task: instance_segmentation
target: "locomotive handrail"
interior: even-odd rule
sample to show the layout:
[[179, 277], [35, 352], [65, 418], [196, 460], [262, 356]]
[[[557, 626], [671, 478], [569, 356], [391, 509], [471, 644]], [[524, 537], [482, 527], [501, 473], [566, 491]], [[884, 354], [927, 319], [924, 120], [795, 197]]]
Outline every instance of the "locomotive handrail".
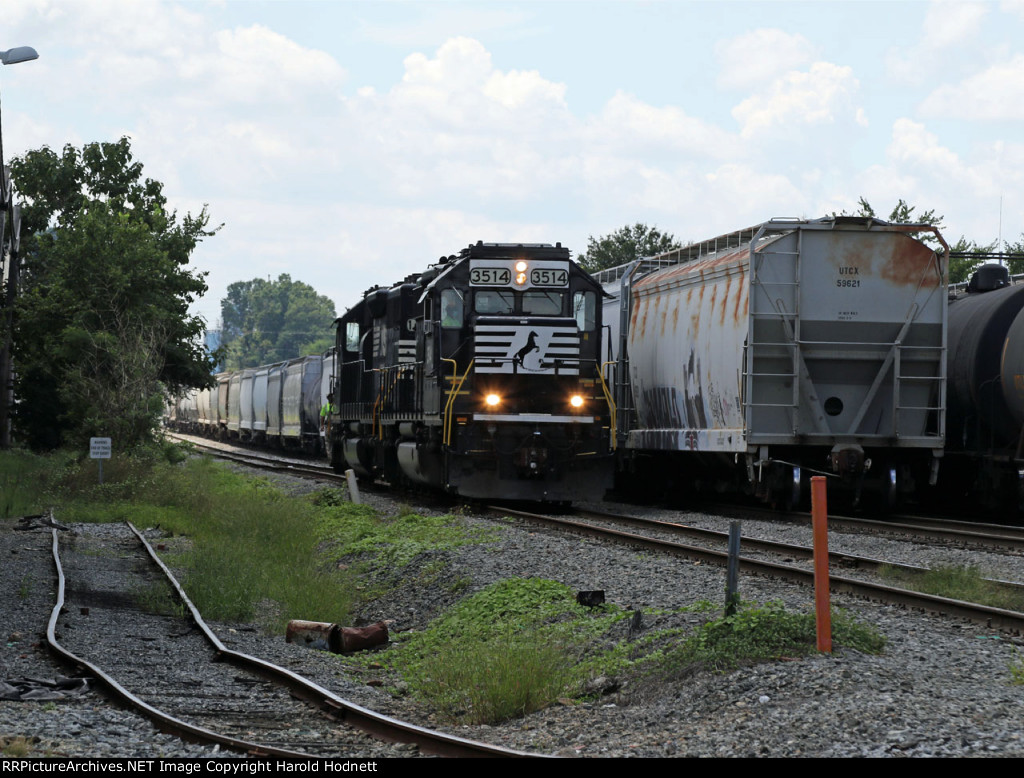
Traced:
[[[465, 372], [459, 380], [457, 384], [449, 391], [449, 396], [445, 406], [443, 443], [446, 447], [450, 446], [452, 413], [451, 410], [456, 396], [457, 396], [473, 365], [475, 360], [471, 360]], [[450, 379], [453, 383], [458, 376], [457, 371], [457, 363], [455, 359], [441, 358], [443, 362], [451, 362], [453, 366], [453, 373]]]
[[617, 408], [603, 375], [603, 371], [608, 365], [616, 366], [616, 361], [610, 361], [602, 363], [600, 370], [597, 372], [604, 395], [610, 411], [610, 423], [611, 445], [612, 450], [616, 450], [617, 446], [616, 426], [617, 420], [616, 416], [617, 412]]

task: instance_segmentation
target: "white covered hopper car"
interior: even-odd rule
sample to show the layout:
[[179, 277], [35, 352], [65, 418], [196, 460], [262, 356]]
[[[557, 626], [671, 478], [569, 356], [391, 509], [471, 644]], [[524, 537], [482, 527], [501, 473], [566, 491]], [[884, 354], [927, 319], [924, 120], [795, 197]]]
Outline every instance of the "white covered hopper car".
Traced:
[[[801, 499], [811, 475], [824, 473], [847, 486], [857, 501], [870, 484], [888, 506], [923, 482], [936, 482], [945, 434], [946, 245], [931, 225], [892, 224], [873, 219], [839, 217], [812, 221], [779, 219], [598, 274], [618, 313], [610, 335], [618, 411], [618, 442], [625, 472], [643, 473], [647, 483], [688, 487], [739, 488], [786, 507]], [[935, 245], [917, 239], [924, 233]]]

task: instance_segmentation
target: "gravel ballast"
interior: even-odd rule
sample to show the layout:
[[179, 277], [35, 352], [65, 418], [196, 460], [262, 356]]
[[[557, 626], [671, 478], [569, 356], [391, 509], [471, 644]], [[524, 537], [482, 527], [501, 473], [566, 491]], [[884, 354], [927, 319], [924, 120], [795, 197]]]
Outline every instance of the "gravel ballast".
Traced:
[[[879, 629], [889, 641], [883, 655], [868, 655], [850, 651], [767, 663], [722, 674], [699, 672], [660, 687], [607, 683], [608, 695], [582, 704], [561, 703], [521, 719], [491, 727], [450, 726], [407, 698], [395, 698], [360, 676], [348, 676], [335, 656], [284, 643], [283, 636], [266, 636], [245, 625], [214, 625], [228, 646], [283, 664], [360, 705], [426, 726], [521, 750], [581, 757], [918, 756], [1024, 756], [1024, 687], [1011, 684], [1010, 666], [1022, 661], [1019, 638], [986, 630], [981, 626], [836, 595], [832, 602]], [[576, 590], [603, 589], [609, 601], [625, 608], [668, 612], [704, 599], [716, 602], [722, 599], [725, 573], [721, 568], [581, 539], [511, 521], [497, 523], [467, 515], [465, 521], [501, 527], [495, 542], [445, 552], [446, 578], [465, 578], [469, 584], [455, 595], [442, 585], [423, 585], [416, 563], [408, 569], [407, 583], [365, 606], [362, 621], [388, 620], [393, 633], [422, 627], [456, 599], [509, 576], [552, 578]], [[154, 731], [147, 723], [95, 693], [48, 702], [0, 701], [0, 746], [26, 737], [30, 755], [160, 757], [221, 755], [216, 750], [189, 745]], [[58, 675], [67, 671], [49, 660], [42, 637], [54, 593], [49, 530], [15, 531], [14, 519], [0, 521], [0, 638], [0, 680]], [[741, 594], [746, 601], [782, 600], [788, 607], [806, 610], [814, 597], [810, 590], [764, 578], [742, 577]], [[972, 552], [936, 551], [902, 544], [917, 564], [930, 564], [929, 554], [980, 557]], [[999, 556], [999, 577], [1023, 580], [1020, 557]], [[727, 525], [728, 519], [674, 514], [677, 520]], [[847, 536], [840, 541], [845, 547], [893, 542]], [[398, 504], [384, 496], [368, 495], [378, 509], [394, 512]], [[771, 537], [772, 525], [745, 525], [743, 533]], [[103, 534], [103, 525], [74, 525], [70, 532]], [[657, 617], [646, 616], [644, 629], [664, 627]], [[859, 548], [861, 554], [886, 556], [879, 548]]]

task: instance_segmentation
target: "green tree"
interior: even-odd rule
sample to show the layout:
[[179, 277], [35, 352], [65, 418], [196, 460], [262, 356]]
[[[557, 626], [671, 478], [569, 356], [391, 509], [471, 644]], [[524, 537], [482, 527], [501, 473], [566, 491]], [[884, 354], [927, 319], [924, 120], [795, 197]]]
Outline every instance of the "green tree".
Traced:
[[1009, 270], [1011, 274], [1019, 274], [1024, 273], [1024, 232], [1017, 241], [1011, 243], [1004, 240], [1004, 251], [1009, 254], [1014, 254], [1018, 256], [1008, 258], [1007, 263]]
[[227, 355], [227, 366], [232, 369], [257, 366], [322, 352], [333, 345], [330, 328], [336, 316], [334, 303], [327, 297], [319, 294], [308, 284], [292, 280], [288, 274], [283, 274], [275, 281], [257, 279], [235, 282], [228, 287], [227, 295], [221, 302], [222, 345]]
[[596, 239], [590, 235], [586, 255], [579, 254], [576, 261], [586, 271], [592, 273], [596, 271], [629, 263], [639, 258], [650, 256], [682, 247], [671, 234], [664, 234], [657, 230], [641, 223], [637, 223], [632, 226], [628, 225], [608, 235]]
[[[919, 215], [915, 216], [916, 207], [908, 205], [901, 197], [889, 214], [886, 220], [892, 223], [903, 223], [926, 224], [932, 225], [941, 230], [943, 223], [944, 217], [935, 213], [934, 209], [925, 211]], [[859, 198], [859, 209], [852, 215], [874, 218], [879, 218], [870, 203], [863, 196]], [[919, 238], [925, 242], [938, 242], [934, 236], [924, 234]], [[842, 215], [848, 215], [844, 211]]]
[[67, 145], [60, 156], [46, 146], [11, 161], [22, 204], [22, 248], [25, 261], [15, 313], [14, 352], [18, 374], [14, 423], [17, 434], [35, 448], [50, 448], [66, 443], [81, 445], [91, 436], [110, 436], [118, 448], [129, 448], [150, 438], [158, 423], [165, 393], [209, 384], [212, 361], [200, 342], [205, 322], [187, 312], [189, 304], [206, 291], [205, 275], [188, 269], [189, 258], [199, 241], [213, 234], [205, 207], [197, 217], [167, 211], [161, 183], [142, 176], [142, 164], [133, 160], [128, 138], [112, 143], [90, 143], [80, 149]]
[[967, 281], [975, 269], [986, 261], [986, 256], [996, 250], [998, 241], [994, 241], [990, 244], [980, 245], [961, 236], [958, 241], [950, 246], [950, 256], [948, 264], [949, 283], [953, 284]]

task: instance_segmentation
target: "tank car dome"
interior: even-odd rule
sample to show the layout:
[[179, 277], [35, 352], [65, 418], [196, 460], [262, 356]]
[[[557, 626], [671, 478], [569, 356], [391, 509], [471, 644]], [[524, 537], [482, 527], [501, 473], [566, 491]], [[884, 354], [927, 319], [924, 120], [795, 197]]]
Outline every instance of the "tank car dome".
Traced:
[[1010, 277], [1008, 268], [999, 264], [992, 263], [983, 265], [976, 270], [972, 275], [967, 288], [968, 293], [976, 293], [993, 291], [1010, 285]]

